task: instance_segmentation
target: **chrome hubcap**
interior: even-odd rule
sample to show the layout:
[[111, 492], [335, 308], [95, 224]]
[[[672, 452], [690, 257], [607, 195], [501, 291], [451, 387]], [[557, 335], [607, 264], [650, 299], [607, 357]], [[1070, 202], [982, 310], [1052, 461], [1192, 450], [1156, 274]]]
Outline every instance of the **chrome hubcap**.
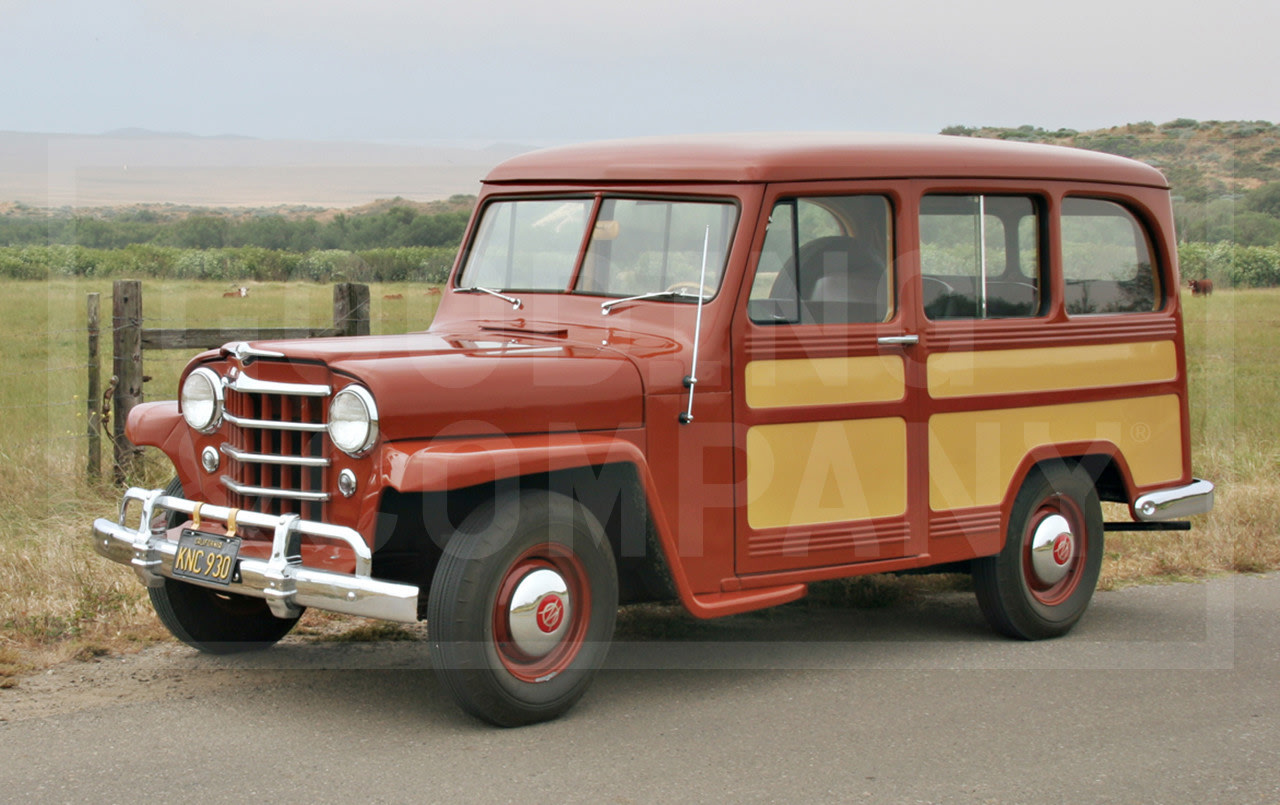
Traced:
[[532, 571], [519, 581], [512, 595], [507, 615], [512, 641], [520, 651], [531, 657], [541, 657], [553, 650], [567, 632], [572, 614], [572, 604], [567, 583], [558, 572], [544, 567]]
[[1076, 552], [1076, 537], [1072, 534], [1070, 524], [1066, 518], [1059, 514], [1052, 514], [1039, 522], [1032, 537], [1031, 554], [1032, 568], [1037, 579], [1046, 585], [1052, 585], [1062, 580], [1066, 575]]

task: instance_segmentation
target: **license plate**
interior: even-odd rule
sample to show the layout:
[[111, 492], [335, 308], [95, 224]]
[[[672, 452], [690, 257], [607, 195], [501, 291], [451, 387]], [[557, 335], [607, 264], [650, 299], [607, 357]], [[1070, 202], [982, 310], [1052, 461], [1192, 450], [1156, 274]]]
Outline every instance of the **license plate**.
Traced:
[[229, 537], [210, 534], [189, 529], [182, 529], [172, 569], [173, 577], [226, 585], [231, 582], [236, 566], [241, 541], [239, 537]]

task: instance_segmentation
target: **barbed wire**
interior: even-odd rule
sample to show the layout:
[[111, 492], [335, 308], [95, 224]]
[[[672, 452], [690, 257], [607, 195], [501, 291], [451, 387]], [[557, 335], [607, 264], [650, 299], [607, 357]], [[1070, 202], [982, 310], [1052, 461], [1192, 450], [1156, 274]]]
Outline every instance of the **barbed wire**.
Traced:
[[45, 408], [58, 408], [81, 404], [82, 401], [76, 400], [68, 400], [68, 401], [38, 404], [4, 406], [0, 406], [0, 411], [7, 410], [31, 410]]
[[40, 370], [28, 370], [16, 372], [0, 372], [0, 379], [4, 378], [59, 373], [91, 368], [87, 363], [85, 364], [51, 368]]

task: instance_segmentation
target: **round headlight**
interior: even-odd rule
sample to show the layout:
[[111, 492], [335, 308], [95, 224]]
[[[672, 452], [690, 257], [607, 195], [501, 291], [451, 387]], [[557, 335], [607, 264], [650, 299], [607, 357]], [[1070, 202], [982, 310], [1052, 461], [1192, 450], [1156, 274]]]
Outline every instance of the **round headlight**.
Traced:
[[181, 392], [182, 415], [190, 427], [203, 433], [211, 433], [219, 426], [222, 416], [222, 383], [218, 375], [209, 368], [202, 367], [192, 372], [184, 382]]
[[375, 443], [378, 433], [378, 421], [376, 405], [369, 391], [363, 387], [352, 385], [338, 392], [332, 399], [327, 426], [328, 433], [334, 445], [349, 455], [360, 456], [367, 452]]

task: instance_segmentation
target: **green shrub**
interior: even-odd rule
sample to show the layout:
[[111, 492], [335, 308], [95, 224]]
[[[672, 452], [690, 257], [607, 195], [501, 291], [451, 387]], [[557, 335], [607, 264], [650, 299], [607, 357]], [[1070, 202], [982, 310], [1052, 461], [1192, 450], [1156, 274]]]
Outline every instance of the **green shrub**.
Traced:
[[1186, 279], [1211, 279], [1217, 284], [1230, 287], [1271, 287], [1280, 286], [1280, 247], [1256, 246], [1246, 246], [1226, 241], [1214, 243], [1184, 243], [1179, 246], [1179, 260], [1182, 277]]

